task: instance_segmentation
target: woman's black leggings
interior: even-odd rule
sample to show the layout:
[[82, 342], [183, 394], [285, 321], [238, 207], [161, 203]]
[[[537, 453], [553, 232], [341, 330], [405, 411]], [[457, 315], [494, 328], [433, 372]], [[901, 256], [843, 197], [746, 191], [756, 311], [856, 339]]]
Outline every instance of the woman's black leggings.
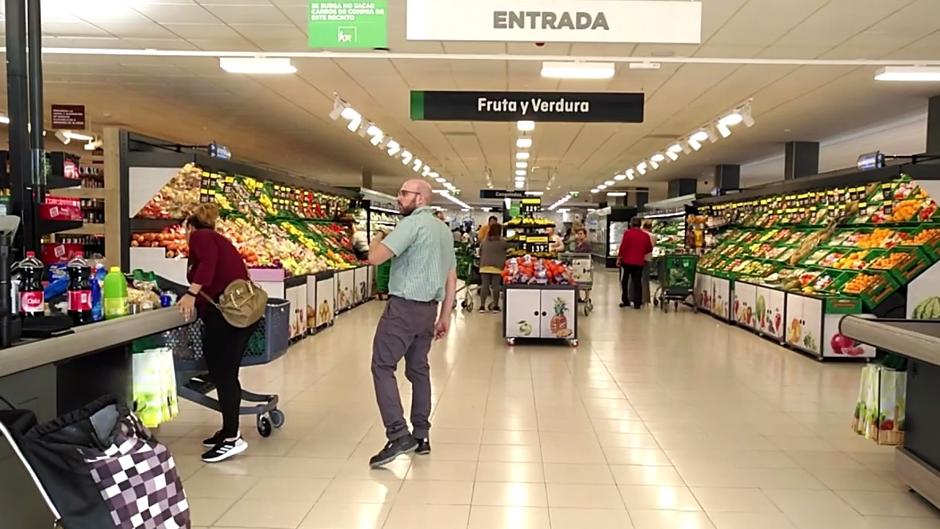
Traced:
[[257, 326], [257, 323], [247, 328], [238, 328], [229, 324], [215, 306], [207, 306], [202, 312], [201, 316], [205, 325], [203, 340], [203, 350], [207, 363], [210, 379], [216, 387], [223, 421], [222, 434], [228, 438], [237, 437], [239, 430], [239, 411], [241, 403], [241, 388], [239, 380], [239, 370], [249, 339]]

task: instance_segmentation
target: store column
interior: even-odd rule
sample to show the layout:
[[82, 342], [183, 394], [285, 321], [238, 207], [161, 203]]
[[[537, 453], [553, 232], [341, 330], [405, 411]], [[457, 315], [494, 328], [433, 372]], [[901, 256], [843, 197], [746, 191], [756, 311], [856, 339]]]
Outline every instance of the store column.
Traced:
[[928, 108], [927, 131], [927, 135], [926, 154], [940, 154], [940, 95], [929, 98]]
[[373, 174], [371, 170], [367, 169], [362, 169], [361, 178], [361, 187], [368, 189], [373, 189]]
[[637, 188], [635, 191], [635, 205], [638, 209], [643, 208], [645, 204], [649, 202], [649, 188]]
[[715, 184], [713, 194], [720, 195], [729, 190], [736, 190], [740, 189], [740, 165], [724, 164], [715, 166]]
[[795, 141], [786, 143], [785, 148], [785, 180], [790, 180], [818, 174], [819, 170], [819, 142]]
[[668, 184], [668, 198], [672, 198], [697, 193], [697, 180], [690, 178], [680, 178], [678, 179], [670, 180]]

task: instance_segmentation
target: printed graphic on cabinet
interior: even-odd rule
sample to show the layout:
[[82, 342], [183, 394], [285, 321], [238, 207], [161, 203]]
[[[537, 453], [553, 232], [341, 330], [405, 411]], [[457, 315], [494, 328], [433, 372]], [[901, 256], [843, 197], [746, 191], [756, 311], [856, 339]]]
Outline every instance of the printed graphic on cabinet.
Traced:
[[541, 323], [540, 338], [573, 339], [575, 336], [575, 317], [572, 310], [576, 310], [575, 290], [543, 290], [541, 294]]
[[290, 303], [290, 308], [291, 312], [290, 319], [290, 338], [293, 339], [306, 333], [307, 328], [306, 313], [307, 298], [306, 285], [304, 284], [287, 288], [286, 293], [286, 298]]
[[793, 346], [805, 351], [821, 355], [820, 339], [822, 334], [823, 304], [822, 300], [790, 294], [786, 296], [787, 334], [786, 341]]
[[713, 278], [710, 276], [702, 274], [697, 274], [695, 288], [695, 296], [698, 306], [704, 311], [711, 312], [714, 292]]
[[307, 276], [306, 297], [305, 303], [306, 309], [307, 329], [312, 329], [317, 327], [317, 283], [316, 276], [312, 275]]
[[755, 306], [757, 295], [757, 286], [750, 284], [736, 281], [733, 294], [734, 299], [733, 304], [733, 320], [743, 326], [750, 328], [754, 328], [755, 317]]
[[355, 284], [355, 274], [353, 270], [346, 270], [338, 273], [336, 305], [336, 309], [340, 311], [350, 307], [353, 303], [353, 299]]
[[332, 323], [335, 316], [335, 308], [336, 276], [317, 281], [316, 295], [317, 319], [317, 326], [326, 325]]
[[[844, 357], [873, 358], [877, 355], [874, 347], [860, 343], [839, 333], [839, 322], [843, 318], [844, 314], [825, 314], [825, 333], [824, 348], [823, 357]], [[871, 315], [860, 314], [859, 317], [875, 317]]]
[[907, 319], [940, 319], [940, 263], [936, 263], [909, 284], [907, 298]]
[[540, 338], [541, 306], [541, 291], [534, 289], [506, 289], [505, 312], [505, 337], [510, 338]]
[[353, 304], [359, 304], [366, 300], [369, 296], [369, 278], [368, 267], [361, 267], [354, 270], [354, 280], [355, 286], [353, 294]]
[[754, 311], [757, 319], [755, 328], [759, 331], [769, 336], [782, 340], [784, 336], [784, 317], [786, 298], [786, 293], [778, 290], [762, 287], [757, 287], [756, 292], [756, 298]]
[[729, 315], [731, 302], [731, 295], [730, 280], [721, 278], [712, 278], [713, 285], [714, 299], [712, 313], [716, 316], [722, 319], [729, 319]]

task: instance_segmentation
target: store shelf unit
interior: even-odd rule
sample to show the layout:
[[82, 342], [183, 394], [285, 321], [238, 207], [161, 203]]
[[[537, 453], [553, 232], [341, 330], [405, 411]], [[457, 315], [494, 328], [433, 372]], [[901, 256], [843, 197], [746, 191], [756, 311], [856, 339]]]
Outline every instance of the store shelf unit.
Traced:
[[694, 242], [695, 238], [691, 230], [693, 226], [686, 221], [690, 216], [694, 216], [697, 210], [693, 204], [700, 195], [693, 194], [645, 204], [637, 215], [645, 222], [650, 222], [655, 239], [653, 255], [654, 264], [651, 268], [651, 277], [656, 279], [656, 271], [655, 260], [667, 255], [681, 255], [693, 253], [694, 249], [689, 244], [690, 240]]
[[380, 229], [391, 231], [396, 227], [402, 216], [398, 209], [397, 199], [395, 197], [366, 188], [360, 188], [356, 191], [363, 197], [358, 202], [355, 215], [357, 229], [366, 231], [370, 244], [374, 234]]
[[877, 348], [893, 352], [908, 358], [904, 445], [896, 450], [895, 469], [899, 479], [940, 509], [940, 420], [936, 411], [936, 404], [940, 396], [940, 320], [924, 321], [891, 319], [877, 321], [851, 316], [842, 318], [839, 326], [841, 334]]
[[849, 341], [839, 334], [838, 321], [845, 313], [883, 317], [902, 317], [928, 311], [940, 290], [940, 212], [935, 199], [940, 198], [940, 164], [928, 162], [898, 165], [871, 171], [845, 171], [751, 189], [734, 196], [708, 198], [695, 201], [699, 211], [709, 215], [709, 225], [723, 226], [723, 240], [700, 259], [695, 288], [695, 301], [703, 311], [820, 358], [872, 358], [876, 349]]

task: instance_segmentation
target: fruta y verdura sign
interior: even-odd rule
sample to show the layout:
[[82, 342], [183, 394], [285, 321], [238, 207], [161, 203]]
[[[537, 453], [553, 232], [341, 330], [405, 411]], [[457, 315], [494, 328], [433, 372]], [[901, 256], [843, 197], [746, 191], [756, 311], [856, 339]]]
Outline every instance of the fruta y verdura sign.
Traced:
[[702, 2], [694, 0], [407, 0], [407, 40], [471, 41], [651, 43], [672, 43], [699, 44], [701, 40]]
[[480, 92], [458, 91], [411, 91], [411, 120], [448, 121], [514, 121], [527, 120], [543, 122], [583, 122], [642, 123], [644, 116], [644, 93], [528, 92]]
[[388, 44], [387, 39], [387, 0], [357, 1], [341, 1], [309, 0], [308, 11], [308, 43], [310, 48], [386, 48]]

